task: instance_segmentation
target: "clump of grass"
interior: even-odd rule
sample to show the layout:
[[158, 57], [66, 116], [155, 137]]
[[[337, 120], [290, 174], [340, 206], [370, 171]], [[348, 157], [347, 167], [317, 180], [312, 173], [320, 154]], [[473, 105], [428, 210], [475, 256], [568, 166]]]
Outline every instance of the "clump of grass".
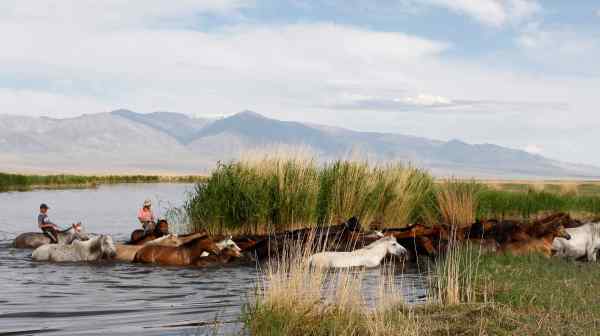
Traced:
[[464, 303], [471, 303], [478, 302], [482, 297], [487, 303], [487, 288], [480, 292], [477, 291], [476, 282], [478, 280], [481, 251], [470, 244], [461, 242], [456, 239], [456, 235], [458, 231], [455, 226], [451, 231], [446, 254], [435, 262], [434, 267], [433, 278], [431, 284], [432, 293], [430, 297], [433, 302], [443, 305], [454, 305]]
[[469, 226], [475, 222], [477, 212], [479, 205], [479, 195], [484, 186], [474, 181], [464, 181], [456, 179], [448, 179], [437, 185], [437, 190], [436, 194], [437, 200], [437, 204], [442, 223], [454, 228], [461, 228]]

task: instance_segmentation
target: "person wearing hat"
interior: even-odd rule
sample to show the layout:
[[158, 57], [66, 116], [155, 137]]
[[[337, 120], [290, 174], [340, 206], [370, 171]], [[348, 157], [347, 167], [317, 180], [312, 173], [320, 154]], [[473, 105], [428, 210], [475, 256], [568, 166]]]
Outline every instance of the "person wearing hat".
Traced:
[[38, 226], [42, 231], [46, 235], [50, 238], [52, 243], [58, 243], [57, 234], [59, 228], [55, 223], [51, 222], [47, 214], [49, 208], [44, 202], [40, 206], [40, 212], [38, 216]]
[[149, 200], [145, 200], [143, 204], [143, 206], [138, 212], [138, 213], [137, 217], [140, 222], [142, 225], [146, 233], [154, 231], [155, 227], [155, 218], [153, 213], [151, 209], [151, 201]]

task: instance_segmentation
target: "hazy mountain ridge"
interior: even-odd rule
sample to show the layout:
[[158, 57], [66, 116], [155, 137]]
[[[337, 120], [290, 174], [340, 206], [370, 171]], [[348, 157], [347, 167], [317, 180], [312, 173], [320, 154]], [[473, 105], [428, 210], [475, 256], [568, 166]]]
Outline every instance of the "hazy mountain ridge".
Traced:
[[443, 141], [398, 134], [353, 131], [341, 128], [270, 119], [251, 111], [245, 111], [222, 119], [193, 118], [181, 113], [161, 112], [142, 114], [126, 110], [117, 110], [109, 113], [89, 114], [74, 118], [58, 119], [0, 115], [0, 170], [36, 172], [153, 173], [193, 174], [208, 172], [218, 160], [225, 161], [238, 158], [246, 151], [267, 151], [278, 146], [307, 148], [323, 160], [347, 157], [351, 152], [372, 162], [405, 161], [430, 169], [434, 174], [482, 177], [600, 178], [600, 168], [561, 162], [523, 151], [490, 144], [468, 144], [459, 140]]

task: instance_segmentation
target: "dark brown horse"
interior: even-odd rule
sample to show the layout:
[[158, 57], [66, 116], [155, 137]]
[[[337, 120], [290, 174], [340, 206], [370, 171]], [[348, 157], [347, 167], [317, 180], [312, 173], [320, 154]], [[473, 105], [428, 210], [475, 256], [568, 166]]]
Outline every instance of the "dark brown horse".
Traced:
[[195, 239], [180, 246], [147, 245], [141, 248], [136, 254], [133, 260], [134, 262], [149, 263], [153, 263], [161, 265], [184, 266], [193, 265], [196, 261], [205, 252], [215, 254], [219, 254], [220, 250], [213, 240], [206, 237]]
[[532, 253], [540, 253], [548, 257], [552, 256], [552, 245], [554, 238], [559, 237], [569, 240], [571, 238], [561, 223], [554, 223], [543, 227], [545, 231], [536, 231], [539, 236], [528, 238], [530, 239], [525, 240], [509, 242], [501, 245], [500, 252], [504, 253], [508, 253], [516, 255], [524, 255]]
[[129, 242], [126, 243], [129, 245], [142, 245], [148, 242], [161, 237], [165, 235], [169, 234], [169, 228], [168, 223], [165, 219], [160, 219], [155, 227], [154, 231], [146, 233], [143, 229], [138, 229], [133, 231]]
[[333, 250], [337, 250], [347, 248], [348, 246], [343, 239], [348, 232], [359, 232], [361, 228], [360, 224], [357, 218], [353, 217], [342, 224], [322, 227], [302, 229], [269, 235], [258, 242], [247, 251], [248, 255], [253, 258], [261, 260], [262, 259], [277, 255], [284, 250], [285, 245], [292, 242], [296, 243], [300, 242], [304, 244], [310, 240], [316, 249]]

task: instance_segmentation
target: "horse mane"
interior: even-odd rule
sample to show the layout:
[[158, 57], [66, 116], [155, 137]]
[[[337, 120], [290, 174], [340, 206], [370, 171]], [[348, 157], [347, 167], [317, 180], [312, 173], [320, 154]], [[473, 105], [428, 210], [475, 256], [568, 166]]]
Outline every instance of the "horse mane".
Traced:
[[97, 237], [96, 237], [90, 241], [90, 253], [97, 253], [101, 251], [101, 240], [104, 236], [105, 235], [101, 235]]
[[392, 236], [388, 236], [380, 239], [360, 249], [361, 250], [370, 250], [386, 242], [391, 241], [396, 239]]
[[68, 227], [69, 228], [63, 230], [59, 230], [58, 233], [66, 233], [71, 230], [74, 230], [73, 226], [72, 226]]

